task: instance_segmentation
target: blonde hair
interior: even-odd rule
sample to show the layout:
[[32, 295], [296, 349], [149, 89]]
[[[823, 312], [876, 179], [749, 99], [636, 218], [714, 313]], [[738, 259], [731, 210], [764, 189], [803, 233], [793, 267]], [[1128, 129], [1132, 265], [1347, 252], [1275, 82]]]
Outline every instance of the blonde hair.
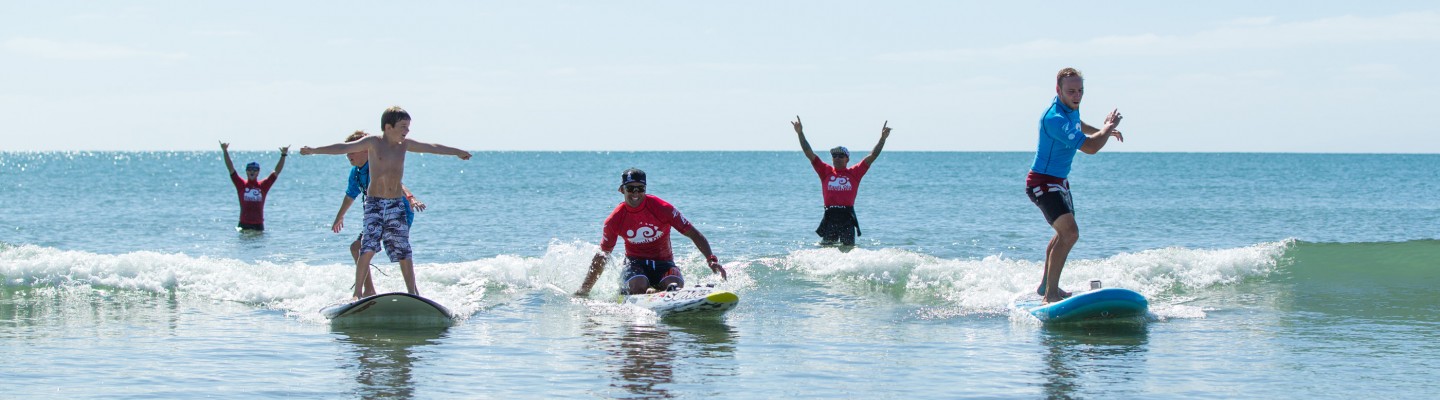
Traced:
[[1083, 80], [1084, 79], [1080, 71], [1074, 68], [1066, 67], [1058, 72], [1056, 80], [1057, 87], [1061, 86], [1061, 82], [1064, 78], [1072, 76], [1078, 77]]
[[360, 139], [369, 135], [369, 134], [362, 130], [357, 130], [349, 135], [343, 142], [352, 142]]

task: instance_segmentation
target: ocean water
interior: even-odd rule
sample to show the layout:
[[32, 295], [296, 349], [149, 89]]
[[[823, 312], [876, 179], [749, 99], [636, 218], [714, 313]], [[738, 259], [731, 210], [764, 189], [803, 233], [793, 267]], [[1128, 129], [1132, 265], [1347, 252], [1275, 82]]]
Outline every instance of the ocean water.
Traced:
[[[1440, 155], [1162, 154], [1110, 153], [1079, 155], [1071, 177], [1081, 234], [1061, 284], [1080, 288], [1093, 278], [1149, 296], [1153, 315], [1141, 323], [1045, 327], [1008, 309], [1014, 295], [1034, 288], [1050, 229], [1022, 191], [1031, 153], [886, 152], [862, 182], [857, 209], [864, 234], [853, 251], [817, 247], [813, 231], [821, 215], [819, 182], [799, 151], [781, 152], [477, 152], [471, 160], [411, 154], [405, 182], [430, 208], [417, 216], [412, 235], [421, 292], [464, 317], [458, 325], [439, 330], [331, 328], [317, 310], [349, 296], [353, 272], [347, 248], [357, 234], [361, 211], [354, 206], [340, 235], [328, 230], [343, 195], [347, 163], [339, 156], [292, 156], [269, 195], [264, 234], [236, 233], [237, 201], [218, 152], [0, 152], [0, 369], [0, 398], [877, 398], [1283, 398], [1430, 397], [1440, 386], [1440, 197], [1428, 193], [1425, 178], [1440, 175]], [[618, 174], [630, 166], [648, 171], [650, 192], [675, 204], [708, 238], [732, 277], [723, 283], [707, 271], [690, 241], [675, 234], [676, 259], [691, 283], [714, 282], [741, 295], [741, 305], [719, 320], [673, 321], [611, 303], [617, 277], [612, 266], [588, 300], [572, 297], [596, 248], [603, 218], [620, 200]], [[404, 290], [397, 268], [380, 256], [380, 291]], [[276, 153], [238, 152], [235, 161], [274, 166]]]

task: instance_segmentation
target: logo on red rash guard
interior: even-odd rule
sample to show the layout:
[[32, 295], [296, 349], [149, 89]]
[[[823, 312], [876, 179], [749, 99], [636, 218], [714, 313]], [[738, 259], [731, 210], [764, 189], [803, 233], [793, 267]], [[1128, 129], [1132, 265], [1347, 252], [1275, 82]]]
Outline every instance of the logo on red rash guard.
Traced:
[[642, 222], [639, 228], [631, 230], [627, 230], [625, 234], [627, 242], [633, 244], [641, 244], [653, 242], [661, 236], [661, 232], [659, 228], [647, 223]]
[[244, 201], [254, 202], [258, 202], [263, 200], [263, 194], [260, 189], [256, 188], [247, 188], [244, 192]]
[[832, 176], [827, 183], [827, 189], [833, 191], [847, 191], [852, 190], [853, 187], [848, 178], [840, 176]]

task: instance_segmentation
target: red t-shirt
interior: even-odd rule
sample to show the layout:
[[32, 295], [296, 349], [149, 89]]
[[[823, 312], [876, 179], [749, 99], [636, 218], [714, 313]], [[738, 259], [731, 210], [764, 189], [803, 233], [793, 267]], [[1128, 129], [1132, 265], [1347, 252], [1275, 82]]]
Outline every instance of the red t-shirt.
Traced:
[[858, 186], [864, 174], [868, 171], [869, 165], [863, 161], [846, 169], [838, 169], [821, 161], [817, 157], [811, 159], [812, 165], [820, 179], [825, 206], [848, 206], [853, 207], [858, 190]]
[[263, 225], [264, 219], [263, 210], [266, 195], [276, 179], [277, 174], [273, 172], [267, 177], [258, 181], [247, 181], [239, 176], [237, 172], [232, 172], [231, 178], [237, 192], [241, 209], [239, 222], [243, 224], [258, 225]]
[[653, 195], [646, 195], [640, 206], [632, 208], [622, 201], [605, 220], [601, 245], [601, 250], [608, 253], [614, 249], [618, 237], [624, 237], [626, 257], [668, 261], [674, 261], [669, 234], [672, 227], [683, 234], [694, 229], [690, 222], [684, 218], [678, 210], [669, 203]]

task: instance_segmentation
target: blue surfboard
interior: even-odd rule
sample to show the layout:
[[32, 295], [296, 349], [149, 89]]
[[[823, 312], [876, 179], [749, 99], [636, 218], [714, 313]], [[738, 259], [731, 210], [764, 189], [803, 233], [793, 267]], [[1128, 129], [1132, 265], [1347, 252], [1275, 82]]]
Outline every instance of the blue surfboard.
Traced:
[[1138, 292], [1120, 288], [1105, 288], [1075, 293], [1069, 298], [1058, 302], [1041, 305], [1041, 297], [1030, 292], [1015, 299], [1015, 307], [1032, 315], [1044, 323], [1063, 323], [1132, 318], [1145, 316], [1148, 312], [1148, 300]]

